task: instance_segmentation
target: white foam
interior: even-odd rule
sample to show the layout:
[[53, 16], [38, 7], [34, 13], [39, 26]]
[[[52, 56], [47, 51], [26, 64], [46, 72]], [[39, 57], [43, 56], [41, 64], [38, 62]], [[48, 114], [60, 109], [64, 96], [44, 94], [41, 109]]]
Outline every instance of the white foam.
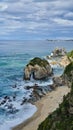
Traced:
[[33, 116], [33, 115], [37, 110], [37, 109], [34, 105], [30, 104], [26, 104], [26, 106], [25, 104], [23, 110], [21, 109], [16, 115], [17, 118], [15, 119], [11, 119], [10, 121], [10, 119], [5, 121], [5, 123], [2, 123], [4, 124], [0, 126], [0, 130], [11, 130], [12, 128], [13, 127], [23, 122], [24, 121], [25, 121], [29, 118]]
[[53, 84], [53, 80], [51, 79], [45, 82], [37, 82], [38, 86], [43, 86], [52, 85]]

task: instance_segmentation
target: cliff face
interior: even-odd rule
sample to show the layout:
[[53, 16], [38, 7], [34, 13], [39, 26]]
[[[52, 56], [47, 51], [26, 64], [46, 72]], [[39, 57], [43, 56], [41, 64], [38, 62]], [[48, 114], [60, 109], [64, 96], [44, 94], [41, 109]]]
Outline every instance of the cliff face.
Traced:
[[64, 79], [65, 83], [70, 87], [73, 81], [73, 62], [72, 62], [65, 68], [64, 73], [62, 76], [62, 79]]
[[46, 118], [45, 121], [42, 122], [39, 126], [38, 130], [73, 130], [73, 62], [69, 64], [65, 69], [63, 76], [67, 76], [65, 77], [67, 82], [67, 79], [69, 83], [70, 81], [71, 92], [67, 94], [69, 95], [63, 97], [63, 102], [58, 106], [60, 107], [55, 110], [57, 111], [55, 111]]
[[24, 70], [24, 79], [26, 80], [30, 80], [31, 76], [35, 79], [40, 79], [47, 78], [51, 73], [52, 75], [52, 69], [49, 63], [44, 59], [42, 59], [37, 57], [33, 59], [28, 63], [30, 64], [27, 64]]

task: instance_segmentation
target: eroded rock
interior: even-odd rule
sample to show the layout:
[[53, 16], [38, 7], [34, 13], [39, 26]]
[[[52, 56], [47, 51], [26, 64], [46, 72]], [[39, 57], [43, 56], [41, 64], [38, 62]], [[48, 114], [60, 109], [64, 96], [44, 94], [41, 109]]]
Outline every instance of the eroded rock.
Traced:
[[30, 80], [32, 75], [33, 79], [38, 79], [38, 80], [46, 78], [52, 74], [52, 69], [50, 65], [47, 60], [38, 58], [39, 57], [37, 57], [33, 59], [28, 63], [30, 64], [27, 64], [24, 70], [24, 79], [26, 80]]
[[53, 58], [54, 57], [58, 56], [62, 56], [66, 55], [66, 50], [63, 48], [58, 48], [54, 49], [54, 51], [52, 53]]

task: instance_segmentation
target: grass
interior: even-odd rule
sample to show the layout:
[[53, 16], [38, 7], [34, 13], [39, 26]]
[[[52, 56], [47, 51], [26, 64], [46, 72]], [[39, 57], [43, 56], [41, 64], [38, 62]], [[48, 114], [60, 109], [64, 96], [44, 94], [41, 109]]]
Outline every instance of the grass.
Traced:
[[73, 50], [67, 54], [68, 58], [73, 58]]

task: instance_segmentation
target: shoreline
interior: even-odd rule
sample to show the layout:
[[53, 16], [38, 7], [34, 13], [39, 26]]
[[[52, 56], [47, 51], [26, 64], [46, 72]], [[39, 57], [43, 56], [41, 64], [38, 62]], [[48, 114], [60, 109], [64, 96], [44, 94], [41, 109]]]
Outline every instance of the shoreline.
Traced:
[[62, 102], [63, 98], [63, 96], [67, 94], [69, 91], [70, 93], [70, 88], [67, 87], [69, 86], [61, 86], [63, 87], [58, 87], [54, 90], [50, 92], [47, 93], [46, 96], [42, 97], [41, 99], [34, 103], [34, 104], [37, 108], [37, 110], [32, 117], [31, 117], [25, 121], [18, 125], [10, 129], [15, 130], [30, 130], [28, 129], [33, 130], [37, 130], [39, 124], [51, 113], [57, 108], [58, 108], [59, 104]]

